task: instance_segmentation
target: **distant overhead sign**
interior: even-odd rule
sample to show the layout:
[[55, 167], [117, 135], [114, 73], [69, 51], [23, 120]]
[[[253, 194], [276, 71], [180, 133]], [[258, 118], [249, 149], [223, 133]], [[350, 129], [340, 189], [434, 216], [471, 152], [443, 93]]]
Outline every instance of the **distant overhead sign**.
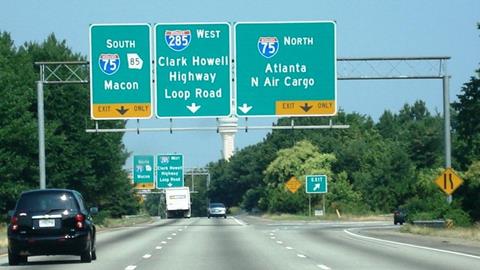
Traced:
[[154, 175], [154, 155], [133, 155], [133, 181], [135, 189], [155, 189], [154, 180], [155, 182]]
[[187, 118], [204, 117], [216, 117], [227, 116], [231, 114], [231, 70], [230, 25], [226, 23], [203, 23], [201, 24], [157, 24], [154, 31], [155, 35], [156, 83], [156, 115], [160, 118], [170, 118], [183, 117]]
[[327, 176], [325, 175], [307, 175], [306, 178], [306, 193], [327, 193]]
[[161, 154], [157, 156], [157, 188], [160, 189], [170, 188], [177, 187], [184, 187], [184, 176], [183, 159], [183, 155], [179, 154]]
[[463, 180], [454, 172], [452, 168], [447, 168], [435, 181], [435, 182], [446, 194], [451, 195], [459, 186], [463, 184]]
[[296, 177], [292, 176], [285, 184], [285, 186], [290, 192], [295, 193], [300, 188], [302, 184]]
[[238, 23], [234, 25], [235, 54], [236, 112], [238, 116], [324, 116], [336, 114], [336, 69], [335, 22], [330, 21], [326, 22], [286, 22], [264, 23]]
[[149, 24], [95, 24], [90, 26], [90, 66], [91, 118], [96, 119], [115, 119], [148, 118], [152, 117], [152, 87], [151, 44], [151, 28]]

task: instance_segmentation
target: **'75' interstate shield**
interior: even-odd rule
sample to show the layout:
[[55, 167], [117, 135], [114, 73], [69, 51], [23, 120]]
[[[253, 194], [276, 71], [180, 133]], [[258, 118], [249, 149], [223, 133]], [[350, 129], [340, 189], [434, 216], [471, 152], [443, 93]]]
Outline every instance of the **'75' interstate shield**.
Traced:
[[185, 49], [189, 46], [191, 39], [191, 31], [189, 30], [166, 30], [165, 33], [165, 40], [168, 46], [175, 51], [181, 51]]
[[277, 37], [260, 37], [258, 41], [258, 49], [261, 55], [265, 57], [266, 58], [270, 58], [274, 56], [278, 51], [279, 47], [279, 43]]
[[118, 54], [100, 54], [99, 60], [99, 64], [100, 68], [104, 73], [108, 75], [112, 75], [117, 72], [120, 66], [120, 58]]

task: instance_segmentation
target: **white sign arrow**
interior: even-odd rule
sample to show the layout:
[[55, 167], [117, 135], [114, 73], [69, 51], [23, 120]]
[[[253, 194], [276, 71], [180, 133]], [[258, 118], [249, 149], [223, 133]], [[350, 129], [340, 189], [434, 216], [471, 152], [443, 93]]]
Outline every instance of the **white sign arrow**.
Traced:
[[200, 105], [198, 106], [197, 107], [196, 103], [192, 103], [189, 107], [188, 104], [186, 107], [193, 113], [195, 114], [201, 107]]
[[174, 184], [170, 183], [168, 185], [169, 187], [173, 187], [171, 186]]
[[246, 114], [247, 113], [252, 109], [252, 106], [248, 106], [245, 102], [243, 105], [238, 107], [242, 112]]
[[128, 68], [131, 69], [142, 69], [143, 65], [143, 61], [137, 53], [127, 53], [128, 64]]
[[314, 187], [313, 191], [319, 190], [321, 186], [320, 183], [318, 183], [314, 185]]

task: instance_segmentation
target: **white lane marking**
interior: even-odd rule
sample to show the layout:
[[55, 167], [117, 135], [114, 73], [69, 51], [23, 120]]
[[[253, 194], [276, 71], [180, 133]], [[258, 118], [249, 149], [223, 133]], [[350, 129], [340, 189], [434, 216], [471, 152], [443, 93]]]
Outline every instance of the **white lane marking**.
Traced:
[[179, 232], [182, 232], [184, 230], [182, 229], [178, 229]]
[[446, 250], [439, 249], [416, 245], [399, 242], [380, 239], [372, 237], [369, 237], [358, 234], [353, 233], [346, 229], [342, 230], [348, 234], [355, 237], [371, 240], [387, 243], [405, 246], [410, 247], [427, 250], [450, 254], [467, 257], [471, 258], [478, 259], [480, 260], [480, 256], [477, 256], [464, 253]]
[[306, 256], [302, 254], [297, 254], [298, 257], [302, 258], [306, 258]]
[[160, 246], [156, 246], [157, 251], [158, 250], [162, 249], [162, 247]]
[[273, 240], [277, 238], [273, 236], [271, 237], [269, 238]]
[[164, 241], [161, 241], [161, 244], [167, 244], [169, 242]]
[[268, 234], [271, 236], [272, 236], [276, 235], [273, 233]]
[[142, 256], [144, 259], [148, 259], [153, 255], [149, 254], [144, 254], [146, 255]]
[[246, 223], [241, 220], [237, 219], [237, 218], [232, 216], [231, 218], [233, 218], [235, 222], [239, 224], [239, 225], [246, 226]]
[[174, 238], [170, 237], [167, 237], [168, 240], [172, 240]]
[[289, 250], [293, 250], [293, 248], [289, 246], [284, 247]]
[[172, 233], [172, 236], [176, 236], [177, 234], [176, 233]]
[[132, 270], [136, 269], [137, 266], [133, 265], [130, 265], [126, 267], [125, 270]]
[[283, 244], [283, 242], [282, 241], [278, 241], [275, 243], [279, 244]]
[[324, 270], [330, 270], [332, 269], [325, 265], [318, 265], [316, 266]]

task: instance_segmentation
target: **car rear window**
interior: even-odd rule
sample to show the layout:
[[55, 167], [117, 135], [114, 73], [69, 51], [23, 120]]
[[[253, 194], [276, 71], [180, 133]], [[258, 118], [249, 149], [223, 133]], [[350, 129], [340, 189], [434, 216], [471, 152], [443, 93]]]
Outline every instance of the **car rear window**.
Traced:
[[54, 210], [77, 210], [77, 205], [75, 201], [74, 197], [71, 193], [65, 192], [40, 192], [36, 193], [31, 193], [23, 194], [20, 199], [17, 205], [17, 211], [27, 211], [42, 212], [46, 212]]
[[224, 204], [220, 203], [212, 203], [211, 205], [210, 203], [210, 208], [219, 208], [220, 207], [225, 208]]

